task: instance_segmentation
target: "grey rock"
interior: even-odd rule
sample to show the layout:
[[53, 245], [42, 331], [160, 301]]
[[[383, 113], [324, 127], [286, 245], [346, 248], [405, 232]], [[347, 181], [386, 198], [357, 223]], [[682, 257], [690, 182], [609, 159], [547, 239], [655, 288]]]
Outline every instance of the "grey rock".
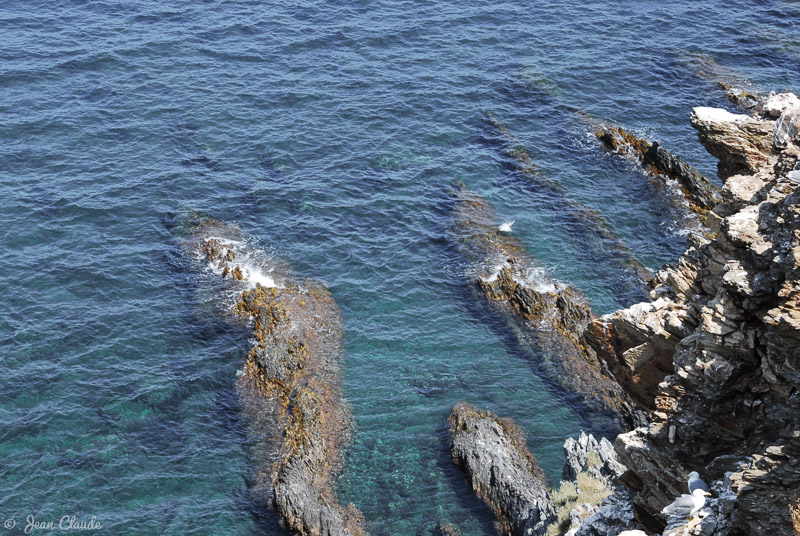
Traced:
[[[625, 472], [626, 468], [618, 461], [617, 456], [612, 444], [604, 437], [598, 442], [594, 436], [581, 430], [578, 440], [569, 437], [565, 442], [563, 447], [565, 458], [565, 464], [562, 470], [562, 480], [569, 481], [575, 481], [579, 472], [586, 472], [595, 478], [602, 479], [608, 482], [614, 481]], [[590, 463], [591, 453], [596, 457], [597, 464]]]
[[693, 109], [690, 120], [692, 125], [698, 132], [699, 139], [710, 153], [720, 159], [718, 167], [718, 176], [724, 180], [730, 176], [745, 173], [755, 173], [768, 162], [773, 140], [773, 121], [763, 120], [740, 114], [733, 114], [724, 110], [713, 108], [698, 107]]
[[526, 447], [524, 435], [517, 425], [509, 419], [502, 419], [489, 412], [480, 410], [464, 402], [458, 402], [449, 417], [451, 440], [451, 452], [454, 462], [465, 471], [473, 489], [493, 511], [501, 534], [512, 536], [535, 536], [544, 534], [549, 524], [555, 520], [556, 514], [543, 473], [533, 456]]
[[629, 492], [623, 488], [619, 488], [613, 495], [604, 500], [599, 511], [584, 520], [576, 532], [574, 536], [616, 536], [629, 530], [636, 530], [640, 528], [634, 516], [634, 504]]
[[799, 134], [800, 132], [800, 109], [797, 110], [784, 112], [775, 123], [774, 132], [774, 144], [776, 148], [785, 148], [791, 143], [800, 140]]

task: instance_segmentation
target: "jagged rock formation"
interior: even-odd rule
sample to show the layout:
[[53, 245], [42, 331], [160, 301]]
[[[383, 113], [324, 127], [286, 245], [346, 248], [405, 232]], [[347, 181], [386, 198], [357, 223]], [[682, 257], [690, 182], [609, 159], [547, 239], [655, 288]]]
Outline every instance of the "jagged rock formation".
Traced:
[[697, 469], [718, 491], [710, 502], [710, 515], [691, 531], [695, 534], [792, 534], [790, 506], [800, 485], [800, 265], [800, 148], [795, 125], [800, 115], [791, 98], [781, 97], [763, 108], [771, 110], [753, 117], [705, 108], [694, 109], [691, 120], [703, 144], [720, 159], [721, 200], [708, 215], [707, 223], [714, 234], [710, 239], [697, 238], [678, 264], [659, 272], [649, 302], [595, 320], [587, 329], [586, 339], [642, 406], [651, 409], [651, 425], [619, 436], [614, 444], [622, 462], [632, 471], [626, 480], [634, 492], [638, 515], [658, 519], [661, 509], [686, 490], [684, 474]]
[[647, 173], [654, 176], [671, 178], [677, 181], [692, 210], [702, 217], [716, 204], [716, 187], [698, 171], [693, 167], [663, 149], [657, 141], [651, 143], [646, 140], [639, 138], [619, 127], [602, 125], [595, 128], [595, 136], [602, 141], [609, 150], [621, 155], [636, 159]]
[[[628, 469], [620, 463], [612, 444], [605, 438], [598, 440], [593, 436], [582, 431], [577, 440], [569, 437], [564, 444], [565, 465], [562, 470], [562, 483], [558, 494], [563, 494], [565, 487], [571, 489], [573, 482], [577, 495], [573, 501], [576, 505], [569, 513], [569, 528], [566, 532], [566, 536], [615, 536], [622, 531], [639, 527], [634, 515], [634, 507], [630, 495], [620, 483], [620, 479]], [[559, 534], [564, 531], [550, 531]]]
[[605, 479], [610, 482], [616, 481], [627, 469], [619, 462], [616, 453], [611, 442], [604, 437], [598, 442], [594, 436], [581, 431], [578, 439], [568, 438], [565, 442], [563, 448], [566, 461], [562, 473], [562, 480], [569, 481], [575, 481], [580, 473], [585, 472], [598, 479]]
[[334, 475], [341, 462], [341, 447], [346, 438], [350, 421], [347, 409], [341, 397], [339, 363], [342, 330], [340, 312], [328, 290], [314, 280], [296, 280], [277, 262], [266, 262], [251, 251], [235, 226], [192, 214], [184, 228], [184, 250], [205, 262], [212, 272], [229, 281], [229, 288], [238, 293], [232, 312], [248, 322], [253, 338], [253, 345], [238, 379], [237, 388], [257, 446], [258, 471], [255, 479], [254, 494], [272, 501], [290, 530], [296, 534], [314, 536], [356, 536], [364, 534], [360, 513], [351, 505], [346, 509], [338, 504], [332, 485]]
[[639, 527], [634, 511], [634, 505], [629, 492], [618, 484], [613, 493], [605, 499], [599, 509], [586, 518], [577, 520], [579, 524], [566, 533], [566, 536], [619, 536], [626, 533], [632, 527]]
[[624, 276], [612, 282], [616, 294], [630, 301], [641, 299], [646, 295], [646, 283], [652, 275], [635, 256], [627, 245], [611, 227], [599, 212], [584, 205], [569, 197], [567, 190], [558, 182], [548, 179], [536, 166], [520, 140], [490, 113], [485, 120], [512, 171], [525, 178], [526, 182], [533, 187], [537, 196], [550, 201], [550, 205], [557, 208], [554, 217], [584, 242], [587, 261], [596, 262], [601, 259], [616, 267], [616, 275]]
[[474, 267], [468, 277], [476, 292], [498, 306], [502, 316], [509, 324], [523, 347], [532, 345], [542, 353], [544, 367], [550, 379], [569, 392], [582, 395], [586, 406], [591, 410], [590, 420], [606, 429], [624, 429], [622, 419], [631, 428], [643, 422], [641, 413], [612, 379], [605, 375], [592, 350], [583, 343], [582, 332], [593, 317], [587, 300], [577, 289], [546, 277], [541, 268], [537, 267], [518, 240], [497, 230], [499, 222], [493, 209], [482, 197], [462, 186], [458, 191], [451, 231], [459, 249]]
[[464, 402], [459, 402], [455, 406], [449, 418], [451, 438], [451, 452], [455, 463], [465, 471], [473, 489], [493, 511], [497, 520], [497, 527], [500, 534], [511, 536], [542, 536], [555, 517], [555, 510], [551, 501], [543, 472], [527, 448], [524, 434], [512, 420], [500, 418], [489, 412], [480, 410]]

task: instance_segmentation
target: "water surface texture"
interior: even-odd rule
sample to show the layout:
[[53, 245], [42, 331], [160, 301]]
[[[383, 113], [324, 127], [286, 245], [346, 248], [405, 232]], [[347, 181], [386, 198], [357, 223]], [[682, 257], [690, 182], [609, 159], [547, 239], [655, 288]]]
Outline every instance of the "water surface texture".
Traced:
[[273, 515], [252, 501], [247, 488], [254, 466], [232, 383], [249, 344], [196, 292], [204, 276], [182, 258], [169, 226], [187, 210], [199, 210], [239, 225], [249, 237], [305, 275], [326, 282], [342, 311], [345, 325], [344, 386], [357, 425], [339, 485], [340, 501], [356, 503], [371, 534], [427, 534], [438, 521], [454, 521], [465, 535], [492, 534], [491, 518], [449, 459], [445, 418], [459, 398], [518, 421], [553, 484], [559, 480], [562, 441], [582, 428], [581, 414], [540, 375], [528, 348], [520, 348], [464, 285], [465, 264], [448, 237], [452, 184], [460, 179], [491, 202], [549, 274], [583, 289], [598, 315], [629, 304], [614, 292], [615, 263], [585, 255], [588, 237], [564, 224], [567, 209], [512, 169], [485, 126], [490, 113], [517, 136], [547, 179], [562, 185], [572, 200], [599, 212], [643, 264], [655, 270], [685, 249], [679, 209], [664, 208], [669, 195], [627, 163], [599, 152], [591, 134], [591, 120], [604, 119], [651, 138], [711, 175], [716, 164], [701, 148], [687, 119], [692, 105], [730, 106], [721, 90], [686, 69], [686, 53], [706, 53], [765, 89], [800, 88], [800, 5], [794, 2], [685, 0], [681, 2], [361, 1], [340, 2], [15, 0], [0, 5], [0, 275], [4, 296], [0, 303], [0, 490], [0, 517], [16, 520], [19, 534], [28, 514], [45, 523], [69, 514], [85, 521], [95, 515], [105, 534], [283, 534]]

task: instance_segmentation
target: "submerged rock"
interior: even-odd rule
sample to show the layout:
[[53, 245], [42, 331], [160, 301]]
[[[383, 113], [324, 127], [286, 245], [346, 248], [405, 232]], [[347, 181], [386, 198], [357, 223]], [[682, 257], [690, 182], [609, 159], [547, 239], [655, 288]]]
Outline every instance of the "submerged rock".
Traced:
[[341, 448], [347, 437], [350, 420], [347, 408], [341, 397], [339, 362], [342, 334], [341, 315], [329, 291], [313, 280], [296, 280], [282, 263], [266, 259], [250, 248], [234, 225], [192, 215], [188, 226], [184, 226], [184, 249], [205, 262], [211, 272], [222, 277], [232, 272], [235, 280], [228, 279], [229, 289], [238, 293], [231, 312], [246, 320], [252, 330], [253, 344], [238, 378], [237, 387], [255, 446], [254, 451], [258, 464], [253, 490], [255, 496], [272, 502], [292, 533], [313, 536], [364, 535], [360, 513], [351, 505], [347, 508], [339, 506], [332, 482], [341, 462]]
[[679, 61], [688, 67], [694, 74], [715, 84], [725, 92], [730, 100], [742, 109], [752, 114], [760, 113], [764, 105], [765, 95], [755, 87], [753, 83], [740, 72], [720, 64], [710, 55], [699, 52], [684, 52], [679, 54]]
[[451, 523], [440, 523], [437, 527], [435, 532], [436, 536], [461, 536], [461, 534], [457, 527]]
[[523, 347], [530, 345], [543, 354], [542, 363], [549, 378], [562, 389], [582, 396], [584, 403], [591, 412], [590, 419], [603, 428], [617, 430], [642, 423], [642, 416], [614, 380], [605, 374], [593, 351], [584, 344], [582, 333], [593, 317], [587, 299], [575, 288], [547, 277], [541, 268], [536, 265], [516, 238], [505, 233], [497, 232], [498, 220], [493, 208], [474, 192], [463, 187], [458, 191], [451, 231], [459, 249], [473, 266], [468, 276], [476, 292], [498, 306], [502, 317], [507, 321]]
[[451, 440], [451, 452], [455, 463], [465, 471], [474, 491], [479, 495], [495, 514], [499, 534], [511, 536], [543, 536], [548, 526], [555, 518], [555, 510], [552, 504], [544, 475], [533, 456], [527, 449], [524, 434], [512, 420], [500, 418], [489, 412], [480, 410], [464, 402], [458, 402], [449, 417]]
[[642, 166], [646, 172], [654, 176], [668, 177], [677, 181], [692, 210], [702, 216], [716, 204], [716, 187], [698, 171], [693, 167], [668, 152], [660, 146], [658, 142], [649, 142], [643, 139], [639, 138], [619, 127], [613, 126], [600, 126], [595, 130], [595, 134], [611, 151], [636, 159]]
[[561, 184], [546, 177], [533, 163], [532, 159], [518, 138], [503, 125], [499, 120], [490, 114], [487, 118], [487, 122], [499, 146], [514, 172], [525, 179], [538, 197], [549, 200], [548, 206], [553, 208], [555, 219], [581, 240], [585, 247], [580, 249], [586, 260], [593, 263], [602, 260], [616, 267], [616, 273], [622, 277], [611, 283], [617, 295], [628, 302], [640, 299], [646, 295], [646, 283], [652, 274], [635, 256], [628, 246], [610, 226], [603, 216], [597, 211], [569, 197], [567, 190]]

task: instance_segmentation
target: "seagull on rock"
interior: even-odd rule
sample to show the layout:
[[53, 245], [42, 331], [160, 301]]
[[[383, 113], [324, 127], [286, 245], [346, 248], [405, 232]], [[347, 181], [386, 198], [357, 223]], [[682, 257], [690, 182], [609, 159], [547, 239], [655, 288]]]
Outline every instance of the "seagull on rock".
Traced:
[[691, 495], [687, 494], [683, 494], [662, 510], [662, 513], [668, 516], [685, 516], [691, 520], [705, 505], [707, 496], [710, 496], [710, 493], [701, 489], [695, 489]]
[[699, 472], [693, 471], [687, 476], [688, 480], [688, 487], [689, 493], [693, 493], [697, 489], [707, 492], [709, 491], [709, 487], [700, 477]]
[[507, 222], [500, 225], [497, 228], [499, 232], [510, 233], [511, 233], [513, 224], [514, 224], [516, 220], [512, 220], [511, 222]]

